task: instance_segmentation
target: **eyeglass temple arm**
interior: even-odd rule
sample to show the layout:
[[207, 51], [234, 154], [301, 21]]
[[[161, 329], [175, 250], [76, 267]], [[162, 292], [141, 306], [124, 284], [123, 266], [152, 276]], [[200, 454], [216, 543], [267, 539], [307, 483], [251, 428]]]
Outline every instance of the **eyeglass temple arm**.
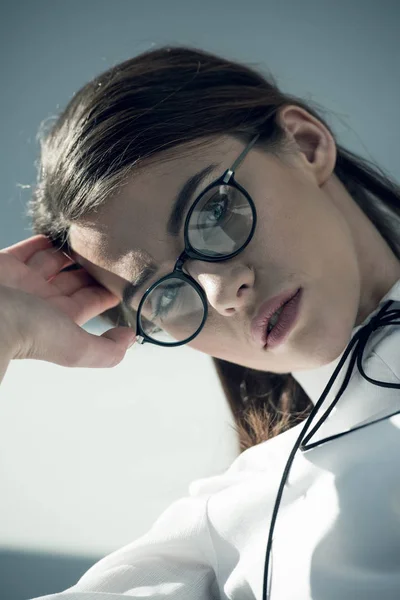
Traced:
[[257, 134], [239, 156], [235, 161], [231, 167], [227, 172], [224, 178], [224, 183], [228, 183], [228, 182], [234, 173], [235, 171], [244, 159], [248, 152], [249, 152], [256, 142], [260, 135], [261, 134]]

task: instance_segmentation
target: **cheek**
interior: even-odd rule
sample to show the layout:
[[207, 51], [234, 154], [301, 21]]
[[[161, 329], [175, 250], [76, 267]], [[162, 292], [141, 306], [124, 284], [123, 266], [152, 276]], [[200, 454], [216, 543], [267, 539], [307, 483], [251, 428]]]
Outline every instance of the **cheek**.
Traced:
[[[219, 319], [210, 311], [203, 328], [199, 334], [193, 341], [188, 344], [191, 348], [195, 349], [207, 354], [217, 356], [227, 360], [231, 358], [234, 359], [235, 351], [232, 352], [232, 336], [224, 323], [224, 319], [221, 315]], [[238, 342], [238, 346], [235, 346], [236, 349], [241, 346]]]
[[[266, 186], [267, 192], [263, 192], [263, 190], [259, 189], [255, 191], [256, 195], [255, 203], [257, 214], [257, 221], [253, 241], [257, 244], [259, 248], [265, 247], [266, 253], [271, 245], [274, 246], [282, 239], [282, 236], [286, 230], [291, 230], [294, 226], [293, 221], [298, 220], [298, 216], [294, 213], [296, 209], [292, 202], [288, 201], [286, 196], [281, 192], [274, 190], [270, 191], [268, 186]], [[287, 240], [287, 234], [285, 236]]]
[[[296, 269], [296, 263], [300, 270], [307, 270], [307, 265], [324, 258], [327, 248], [327, 242], [334, 233], [338, 227], [337, 220], [331, 212], [331, 208], [326, 205], [326, 199], [315, 189], [303, 185], [295, 186], [291, 184], [268, 196], [263, 203], [259, 201], [257, 209], [258, 219], [254, 239], [257, 255], [267, 263], [259, 267], [274, 266], [287, 270], [285, 275]], [[274, 280], [273, 274], [270, 280]]]

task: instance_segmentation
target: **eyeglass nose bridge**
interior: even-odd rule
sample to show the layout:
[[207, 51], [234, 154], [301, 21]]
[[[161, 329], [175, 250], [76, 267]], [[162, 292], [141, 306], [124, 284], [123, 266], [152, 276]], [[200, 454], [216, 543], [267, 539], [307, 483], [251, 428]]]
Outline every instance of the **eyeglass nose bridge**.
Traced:
[[177, 272], [182, 272], [183, 270], [182, 268], [184, 263], [189, 257], [188, 253], [187, 252], [185, 248], [179, 256], [175, 264], [173, 271], [174, 272], [179, 271]]
[[183, 265], [188, 259], [205, 261], [206, 262], [216, 262], [217, 258], [210, 257], [206, 257], [199, 253], [193, 250], [185, 248], [179, 256], [176, 262], [174, 267], [173, 272], [183, 272]]
[[198, 252], [193, 249], [186, 247], [179, 256], [176, 262], [172, 273], [176, 272], [176, 271], [180, 272], [184, 271], [182, 270], [183, 265], [188, 259], [204, 261], [205, 262], [216, 262], [225, 261], [235, 257], [238, 254], [242, 252], [247, 244], [246, 244], [235, 252], [229, 255], [223, 256], [208, 257]]

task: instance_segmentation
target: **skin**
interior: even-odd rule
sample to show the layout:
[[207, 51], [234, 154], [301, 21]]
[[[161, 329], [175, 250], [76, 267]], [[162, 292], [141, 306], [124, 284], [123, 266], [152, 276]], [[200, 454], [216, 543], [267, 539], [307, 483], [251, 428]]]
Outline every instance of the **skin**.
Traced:
[[[255, 369], [280, 373], [316, 368], [332, 361], [347, 347], [353, 327], [361, 324], [400, 277], [400, 263], [378, 231], [359, 207], [333, 172], [336, 159], [336, 144], [323, 124], [301, 108], [291, 105], [280, 110], [279, 119], [297, 148], [296, 154], [284, 162], [260, 149], [252, 148], [236, 172], [236, 179], [248, 192], [255, 203], [258, 219], [253, 239], [239, 255], [225, 262], [211, 263], [188, 260], [184, 268], [205, 290], [209, 305], [209, 314], [203, 330], [188, 344], [193, 348], [212, 356]], [[159, 272], [132, 301], [135, 309], [148, 286], [171, 271], [183, 247], [183, 236], [171, 239], [164, 231], [174, 197], [187, 178], [213, 161], [221, 166], [201, 187], [200, 191], [230, 167], [245, 145], [229, 136], [210, 138], [209, 144], [201, 149], [185, 148], [164, 152], [167, 162], [154, 162], [137, 174], [96, 214], [72, 225], [70, 232], [70, 242], [74, 251], [73, 258], [103, 285], [121, 299], [124, 286], [147, 260], [153, 258], [160, 266]], [[299, 318], [286, 341], [274, 349], [262, 349], [251, 339], [251, 321], [264, 301], [286, 290], [295, 290], [303, 287], [303, 296]]]

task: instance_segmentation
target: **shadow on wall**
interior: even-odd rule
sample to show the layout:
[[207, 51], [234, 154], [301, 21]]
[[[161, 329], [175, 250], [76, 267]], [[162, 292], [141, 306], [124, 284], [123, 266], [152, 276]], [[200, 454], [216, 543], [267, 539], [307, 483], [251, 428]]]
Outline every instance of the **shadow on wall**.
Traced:
[[26, 600], [62, 591], [74, 585], [86, 571], [102, 557], [84, 557], [29, 551], [4, 549], [0, 549], [0, 598], [10, 600]]

